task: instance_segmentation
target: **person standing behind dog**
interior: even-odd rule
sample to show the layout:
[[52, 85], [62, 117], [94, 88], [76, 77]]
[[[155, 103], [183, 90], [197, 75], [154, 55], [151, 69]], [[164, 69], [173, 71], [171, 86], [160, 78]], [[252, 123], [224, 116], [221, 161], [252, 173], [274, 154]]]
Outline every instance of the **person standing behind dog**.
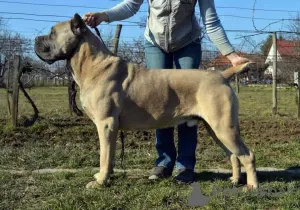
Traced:
[[[177, 69], [198, 69], [201, 61], [201, 43], [200, 39], [201, 33], [201, 29], [199, 24], [195, 15], [195, 10], [196, 0], [149, 0], [148, 3], [149, 8], [145, 32], [145, 49], [146, 65], [148, 69], [172, 69], [174, 63]], [[169, 178], [176, 164], [177, 171], [176, 180], [185, 183], [189, 183], [194, 181], [194, 169], [196, 161], [195, 153], [197, 142], [197, 125], [189, 128], [186, 124], [178, 125], [178, 157], [174, 142], [174, 128], [156, 129], [156, 148], [158, 155], [155, 166], [150, 174], [149, 179]], [[216, 12], [214, 0], [198, 0], [201, 17], [209, 37], [221, 53], [228, 58], [233, 66], [235, 66], [249, 61], [248, 59], [238, 56], [235, 52], [227, 37]], [[138, 12], [144, 0], [125, 0], [112, 8], [98, 12], [89, 12], [82, 17], [88, 26], [95, 27], [104, 21], [108, 23], [123, 20], [131, 17]]]

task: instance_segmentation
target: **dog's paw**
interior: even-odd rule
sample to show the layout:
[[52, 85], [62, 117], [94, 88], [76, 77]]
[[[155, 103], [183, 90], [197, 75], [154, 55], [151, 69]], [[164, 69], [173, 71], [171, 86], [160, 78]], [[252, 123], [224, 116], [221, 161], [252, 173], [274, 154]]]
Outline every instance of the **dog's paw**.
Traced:
[[100, 187], [100, 184], [96, 181], [93, 181], [89, 182], [86, 186], [87, 189], [92, 189]]
[[94, 176], [93, 176], [97, 183], [102, 186], [103, 184], [103, 186], [108, 184], [109, 180], [108, 179], [103, 177], [101, 173], [97, 172], [99, 173], [94, 174]]
[[259, 187], [256, 185], [248, 185], [244, 187], [243, 186], [242, 192], [247, 193], [245, 192], [250, 192], [255, 190]]
[[100, 180], [101, 178], [101, 174], [99, 172], [93, 175], [93, 176], [96, 180]]
[[231, 181], [233, 185], [238, 185], [240, 183], [240, 179], [237, 177], [233, 177], [233, 176], [229, 178]]

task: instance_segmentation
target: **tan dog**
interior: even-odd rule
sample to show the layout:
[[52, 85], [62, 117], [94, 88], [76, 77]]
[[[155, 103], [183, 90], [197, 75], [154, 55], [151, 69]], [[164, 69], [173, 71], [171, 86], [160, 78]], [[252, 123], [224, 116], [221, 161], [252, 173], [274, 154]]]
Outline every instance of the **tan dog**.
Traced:
[[127, 62], [113, 55], [105, 46], [87, 27], [79, 15], [75, 14], [71, 20], [58, 23], [52, 27], [51, 34], [44, 36], [36, 37], [35, 49], [36, 53], [41, 59], [50, 64], [58, 60], [67, 60], [68, 65], [72, 66], [74, 79], [80, 88], [80, 99], [84, 110], [97, 127], [100, 143], [100, 172], [94, 175], [96, 181], [89, 182], [86, 187], [93, 187], [106, 183], [114, 167], [117, 133], [119, 129], [128, 130], [141, 130], [170, 127], [187, 122], [189, 126], [195, 125], [198, 120], [203, 120], [211, 134], [217, 142], [225, 151], [231, 160], [233, 171], [232, 181], [236, 183], [240, 177], [240, 162], [244, 165], [247, 175], [247, 185], [254, 188], [258, 187], [255, 165], [255, 159], [253, 154], [245, 145], [240, 136], [238, 114], [238, 100], [229, 84], [229, 79], [236, 73], [244, 71], [249, 64], [245, 64], [230, 68], [222, 72], [197, 70], [148, 70], [142, 66]]

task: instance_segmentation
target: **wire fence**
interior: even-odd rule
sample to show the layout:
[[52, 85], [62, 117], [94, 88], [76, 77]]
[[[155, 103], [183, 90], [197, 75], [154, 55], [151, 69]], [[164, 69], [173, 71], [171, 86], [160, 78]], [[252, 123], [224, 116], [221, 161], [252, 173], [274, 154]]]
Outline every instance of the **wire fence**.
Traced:
[[[22, 87], [22, 91], [26, 94], [25, 89], [40, 86], [68, 86], [70, 113], [75, 113], [81, 115], [83, 114], [77, 107], [76, 102], [76, 90], [74, 82], [70, 77], [70, 72], [67, 70], [65, 61], [60, 61], [53, 64], [49, 65], [39, 59], [34, 52], [34, 40], [24, 38], [20, 36], [2, 36], [0, 39], [0, 87], [4, 87], [9, 91], [11, 89], [12, 94], [8, 93], [13, 98], [18, 87], [10, 88], [8, 84], [10, 79], [11, 71], [18, 72], [20, 68], [15, 65], [16, 56], [20, 57], [22, 62], [21, 67], [25, 64], [31, 64], [29, 70], [21, 70], [20, 83]], [[267, 53], [261, 54], [261, 45], [252, 43], [245, 37], [245, 41], [235, 48], [237, 52], [240, 56], [248, 58], [257, 64], [246, 73], [236, 78], [236, 88], [240, 85], [257, 84], [274, 84], [273, 66], [275, 61], [277, 65], [277, 76], [275, 80], [278, 84], [283, 84], [293, 86], [297, 85], [299, 91], [298, 76], [297, 71], [300, 71], [300, 42], [295, 40], [286, 40], [280, 39], [275, 41], [277, 50], [274, 54], [274, 43], [268, 47]], [[232, 65], [226, 56], [222, 55], [211, 42], [204, 37], [202, 41], [201, 65], [198, 68], [214, 71], [222, 71]], [[129, 62], [133, 62], [145, 66], [145, 53], [144, 40], [141, 36], [139, 39], [135, 39], [130, 42], [124, 41], [118, 44], [118, 56]], [[114, 38], [108, 35], [104, 41], [106, 46], [112, 51], [114, 47]], [[35, 113], [31, 120], [27, 120], [25, 124], [32, 125], [38, 117], [38, 111], [34, 103], [32, 103]], [[12, 100], [11, 105], [12, 109], [12, 113], [17, 113], [14, 108], [18, 102]], [[12, 114], [13, 124], [17, 126], [17, 114]], [[275, 114], [277, 109], [277, 97], [275, 93], [274, 98], [275, 104], [273, 108]], [[246, 41], [251, 44], [245, 48]], [[300, 110], [298, 115], [300, 119]], [[29, 101], [33, 101], [28, 97]], [[11, 85], [16, 83], [11, 82]], [[176, 67], [174, 62], [174, 69]]]
[[[52, 86], [67, 85], [68, 78], [64, 60], [50, 65], [49, 65], [39, 60], [35, 54], [33, 44], [35, 40], [3, 38], [0, 41], [0, 87], [3, 87], [4, 83], [5, 73], [9, 68], [9, 63], [13, 61], [11, 58], [15, 55], [20, 55], [24, 61], [32, 63], [34, 68], [31, 72], [27, 72], [22, 76], [22, 80], [26, 87], [37, 86]], [[288, 41], [283, 42], [279, 40], [278, 43], [278, 50], [279, 54], [277, 55], [278, 69], [278, 83], [293, 84], [296, 79], [294, 76], [294, 72], [300, 71], [300, 65], [299, 61], [300, 55], [300, 42]], [[239, 55], [250, 59], [256, 63], [256, 69], [252, 69], [252, 71], [242, 77], [240, 83], [271, 83], [272, 79], [272, 64], [274, 57], [270, 50], [267, 55], [262, 55], [259, 51], [260, 46], [252, 46], [253, 49], [249, 51], [241, 44], [240, 49], [246, 49], [245, 51], [241, 50], [237, 50]], [[201, 69], [216, 70], [223, 70], [231, 65], [228, 59], [224, 56], [207, 40], [203, 40], [202, 45]], [[118, 56], [119, 56], [128, 61], [137, 63], [141, 65], [145, 65], [145, 55], [144, 42], [143, 37], [129, 42], [123, 41], [119, 43]], [[109, 38], [105, 40], [106, 45], [109, 49], [113, 48], [113, 40]]]
[[[296, 10], [273, 9], [257, 8], [255, 0], [253, 7], [225, 6], [216, 6], [217, 10], [222, 11], [218, 16], [231, 21], [244, 21], [246, 26], [252, 25], [253, 27], [245, 29], [236, 29], [228, 28], [224, 31], [238, 42], [232, 44], [236, 51], [240, 56], [248, 58], [257, 64], [246, 73], [232, 78], [239, 93], [239, 85], [258, 84], [273, 84], [273, 105], [272, 110], [275, 115], [277, 111], [277, 84], [289, 85], [298, 87], [298, 118], [300, 118], [300, 91], [299, 87], [300, 55], [300, 12]], [[32, 105], [35, 111], [33, 117], [26, 123], [32, 125], [38, 116], [38, 110], [24, 88], [30, 88], [40, 86], [68, 86], [70, 115], [74, 112], [79, 116], [83, 115], [76, 105], [76, 92], [75, 83], [66, 67], [65, 60], [49, 65], [39, 59], [34, 52], [34, 39], [24, 37], [22, 31], [11, 31], [3, 28], [5, 21], [14, 21], [30, 23], [42, 22], [49, 25], [71, 18], [67, 13], [59, 14], [48, 14], [36, 12], [22, 12], [4, 11], [0, 9], [0, 88], [7, 88], [8, 104], [12, 113], [13, 124], [17, 123], [18, 92], [20, 88]], [[127, 61], [136, 63], [145, 66], [145, 54], [144, 39], [141, 33], [138, 38], [139, 29], [144, 29], [146, 25], [146, 17], [148, 10], [143, 5], [138, 12], [140, 20], [136, 21], [125, 20], [112, 24], [101, 24], [105, 45], [114, 53], [118, 47], [118, 56]], [[212, 43], [201, 22], [201, 16], [198, 9], [195, 14], [202, 28], [201, 52], [201, 64], [198, 69], [221, 71], [231, 66], [230, 62]], [[0, 0], [0, 5], [13, 5], [25, 7], [45, 8], [68, 8], [68, 11], [74, 9], [105, 10], [110, 8], [102, 7], [91, 7], [83, 5], [40, 3], [22, 1]], [[111, 31], [120, 22], [125, 30], [134, 31], [132, 36], [113, 37]], [[41, 35], [48, 27], [35, 30], [34, 36]], [[230, 10], [243, 11], [243, 13], [225, 13]], [[283, 15], [266, 16], [265, 13], [270, 14], [275, 12]], [[279, 25], [280, 29], [272, 30], [272, 26]], [[120, 41], [114, 46], [114, 38]], [[289, 23], [289, 27], [282, 26]], [[109, 0], [117, 2], [120, 0]], [[292, 15], [287, 18], [287, 14]], [[21, 60], [21, 63], [15, 62]]]

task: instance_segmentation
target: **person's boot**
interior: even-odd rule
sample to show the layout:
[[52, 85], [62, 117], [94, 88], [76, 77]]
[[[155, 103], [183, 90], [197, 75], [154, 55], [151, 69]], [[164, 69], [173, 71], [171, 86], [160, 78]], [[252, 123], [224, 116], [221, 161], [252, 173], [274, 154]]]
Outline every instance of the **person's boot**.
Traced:
[[172, 170], [163, 166], [157, 166], [153, 168], [149, 176], [149, 179], [152, 180], [167, 178], [171, 177], [172, 175]]

